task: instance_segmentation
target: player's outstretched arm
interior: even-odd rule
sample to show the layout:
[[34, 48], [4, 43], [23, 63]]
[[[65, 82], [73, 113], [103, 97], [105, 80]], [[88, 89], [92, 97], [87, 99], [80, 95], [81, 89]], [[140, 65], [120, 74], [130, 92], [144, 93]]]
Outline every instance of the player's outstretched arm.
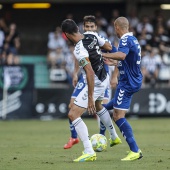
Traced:
[[118, 62], [119, 61], [112, 59], [108, 58], [104, 58], [103, 56], [103, 59], [104, 63], [110, 66], [117, 66]]
[[101, 48], [107, 51], [111, 51], [112, 49], [112, 45], [107, 41], [106, 40], [104, 44]]
[[124, 60], [126, 56], [126, 54], [122, 52], [118, 51], [120, 52], [110, 53], [102, 53], [102, 56], [105, 58], [109, 58], [117, 60]]

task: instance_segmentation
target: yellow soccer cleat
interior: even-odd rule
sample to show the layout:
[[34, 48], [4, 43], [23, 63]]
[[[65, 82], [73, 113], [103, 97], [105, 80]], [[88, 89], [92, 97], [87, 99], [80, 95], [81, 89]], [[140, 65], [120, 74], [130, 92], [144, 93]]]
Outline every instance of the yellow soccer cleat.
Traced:
[[88, 154], [83, 152], [82, 156], [78, 157], [78, 158], [73, 160], [73, 162], [84, 162], [95, 161], [97, 158], [96, 153], [92, 154]]
[[130, 151], [126, 157], [120, 160], [123, 161], [131, 161], [135, 160], [140, 159], [143, 157], [141, 150], [140, 150], [137, 152]]
[[114, 146], [122, 143], [121, 139], [118, 137], [114, 140], [110, 139], [112, 138], [109, 139], [110, 143], [110, 147], [113, 147]]

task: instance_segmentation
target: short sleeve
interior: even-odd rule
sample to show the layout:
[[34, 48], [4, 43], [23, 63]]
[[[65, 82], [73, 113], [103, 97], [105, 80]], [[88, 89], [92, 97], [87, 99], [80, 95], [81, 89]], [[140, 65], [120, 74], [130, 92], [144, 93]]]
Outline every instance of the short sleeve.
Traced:
[[96, 35], [95, 36], [97, 37], [100, 48], [101, 47], [104, 45], [106, 40], [105, 41], [103, 37], [102, 39], [96, 32]]
[[81, 41], [77, 44], [76, 45], [74, 50], [74, 54], [77, 60], [79, 61], [83, 59], [84, 58], [85, 58], [89, 57], [89, 53], [88, 52], [84, 47], [82, 44], [82, 41]]

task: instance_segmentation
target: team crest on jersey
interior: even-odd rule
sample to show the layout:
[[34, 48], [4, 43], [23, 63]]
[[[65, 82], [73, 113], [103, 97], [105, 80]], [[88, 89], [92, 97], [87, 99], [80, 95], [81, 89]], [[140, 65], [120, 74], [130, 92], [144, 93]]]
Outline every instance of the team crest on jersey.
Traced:
[[85, 64], [85, 60], [81, 60], [80, 63], [82, 66]]
[[98, 44], [97, 43], [97, 40], [94, 36], [94, 38], [90, 45], [88, 45], [88, 48], [91, 49], [95, 46], [94, 45]]

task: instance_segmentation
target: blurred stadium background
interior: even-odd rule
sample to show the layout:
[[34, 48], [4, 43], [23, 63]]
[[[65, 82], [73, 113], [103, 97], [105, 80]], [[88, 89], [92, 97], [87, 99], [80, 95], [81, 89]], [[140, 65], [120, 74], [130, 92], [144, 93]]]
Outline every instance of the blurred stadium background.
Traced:
[[[81, 30], [82, 20], [85, 15], [94, 15], [97, 17], [101, 35], [106, 35], [116, 46], [117, 40], [111, 25], [115, 18], [119, 16], [127, 16], [131, 24], [131, 29], [136, 35], [140, 41], [143, 51], [143, 56], [149, 55], [153, 52], [156, 59], [154, 64], [158, 71], [158, 75], [155, 80], [151, 80], [143, 85], [141, 90], [133, 97], [132, 104], [127, 116], [164, 117], [170, 116], [170, 1], [168, 0], [86, 0], [36, 0], [37, 3], [46, 3], [44, 8], [34, 3], [37, 7], [32, 8], [25, 5], [31, 1], [26, 0], [0, 0], [0, 36], [1, 53], [0, 60], [0, 119], [12, 120], [15, 119], [30, 119], [35, 118], [45, 120], [49, 120], [59, 118], [66, 118], [68, 111], [68, 105], [73, 88], [71, 84], [71, 79], [73, 67], [73, 57], [71, 52], [72, 47], [60, 32], [59, 28], [62, 21], [67, 18], [73, 18], [79, 25]], [[11, 41], [13, 48], [8, 49], [7, 45], [6, 38], [10, 36], [10, 32], [14, 27], [15, 32]], [[62, 61], [52, 61], [50, 56], [51, 52], [59, 55], [63, 56]], [[52, 39], [55, 33], [60, 37], [54, 44], [50, 44], [50, 38]], [[145, 60], [144, 64], [148, 65]], [[113, 88], [112, 94], [115, 93]], [[157, 57], [160, 60], [157, 62]], [[150, 67], [153, 66], [149, 63]]]

